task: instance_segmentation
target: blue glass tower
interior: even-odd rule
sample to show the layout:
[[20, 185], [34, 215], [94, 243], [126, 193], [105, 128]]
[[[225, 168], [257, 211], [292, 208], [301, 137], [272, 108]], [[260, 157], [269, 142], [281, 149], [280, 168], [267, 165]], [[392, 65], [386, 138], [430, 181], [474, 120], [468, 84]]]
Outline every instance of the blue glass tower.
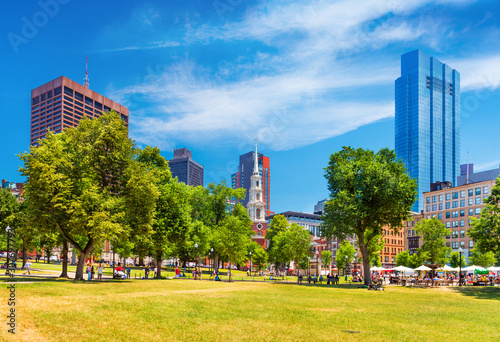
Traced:
[[445, 181], [450, 181], [455, 187], [460, 170], [460, 74], [455, 70], [419, 50], [415, 50], [401, 56], [401, 76], [395, 81], [395, 148], [397, 157], [403, 161], [411, 177], [418, 181], [418, 199], [413, 206], [412, 211], [420, 212], [424, 205], [422, 193], [430, 191], [430, 182]]

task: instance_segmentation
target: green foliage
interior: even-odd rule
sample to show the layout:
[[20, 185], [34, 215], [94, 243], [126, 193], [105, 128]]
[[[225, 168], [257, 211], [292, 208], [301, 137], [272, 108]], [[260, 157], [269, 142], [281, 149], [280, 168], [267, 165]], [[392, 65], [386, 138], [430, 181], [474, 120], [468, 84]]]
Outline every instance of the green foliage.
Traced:
[[469, 258], [469, 262], [471, 265], [475, 265], [480, 266], [487, 268], [495, 264], [496, 262], [496, 258], [493, 252], [489, 251], [490, 252], [482, 253], [479, 249], [475, 248], [471, 250], [471, 255]]
[[323, 250], [321, 253], [321, 260], [323, 265], [328, 271], [329, 272], [331, 271], [331, 267], [330, 267], [332, 260], [332, 252], [328, 250]]
[[450, 248], [445, 246], [446, 239], [445, 238], [449, 231], [436, 217], [431, 219], [425, 219], [417, 223], [416, 230], [419, 235], [422, 236], [423, 244], [418, 250], [421, 258], [433, 268], [436, 268], [442, 266], [447, 263], [449, 254], [451, 250]]
[[487, 198], [485, 207], [483, 208], [479, 219], [476, 218], [472, 218], [472, 227], [467, 230], [467, 235], [472, 238], [475, 244], [475, 249], [483, 253], [492, 252], [495, 254], [500, 254], [500, 176], [496, 181], [495, 185], [492, 189], [491, 195]]
[[154, 215], [155, 201], [157, 194], [150, 171], [135, 160], [135, 153], [133, 142], [129, 139], [127, 130], [118, 114], [112, 111], [98, 118], [81, 120], [79, 126], [67, 129], [59, 134], [48, 133], [38, 146], [32, 146], [29, 153], [23, 153], [20, 157], [24, 164], [20, 171], [28, 179], [25, 188], [25, 196], [29, 204], [29, 223], [41, 234], [59, 234], [79, 252], [80, 256], [75, 279], [83, 279], [83, 264], [95, 245], [107, 239], [123, 239], [133, 235], [150, 233]]
[[274, 244], [270, 252], [270, 259], [274, 260], [277, 264], [285, 265], [290, 263], [290, 261], [294, 261], [295, 264], [299, 264], [304, 257], [310, 257], [310, 250], [311, 238], [310, 234], [307, 230], [295, 223], [292, 223], [289, 227], [284, 230], [279, 232], [274, 238]]
[[340, 269], [345, 269], [347, 265], [351, 263], [354, 259], [354, 255], [356, 251], [355, 247], [348, 241], [344, 239], [341, 244], [337, 251], [336, 257], [336, 261], [337, 267], [340, 271]]
[[403, 251], [396, 255], [396, 266], [400, 266], [411, 267], [410, 264], [410, 255], [408, 251]]
[[[14, 227], [15, 216], [19, 209], [19, 205], [15, 197], [14, 197], [9, 189], [0, 188], [0, 250], [6, 250], [7, 245], [6, 232], [5, 230], [8, 225]], [[17, 225], [16, 228], [15, 226], [17, 235]]]
[[370, 260], [370, 265], [373, 267], [380, 267], [382, 266], [380, 254], [380, 250], [372, 254], [372, 256]]
[[336, 237], [344, 241], [347, 236], [356, 236], [358, 240], [358, 245], [363, 258], [365, 281], [370, 282], [370, 263], [371, 255], [377, 251], [371, 249], [371, 245], [379, 242], [383, 226], [387, 226], [396, 231], [402, 227], [402, 223], [409, 215], [416, 196], [417, 182], [409, 177], [402, 162], [397, 160], [394, 151], [385, 148], [376, 153], [372, 151], [359, 148], [344, 147], [341, 151], [331, 155], [329, 163], [325, 170], [325, 177], [327, 181], [331, 199], [326, 202], [322, 228], [322, 235], [328, 238]]
[[269, 225], [265, 236], [268, 241], [268, 244], [267, 249], [270, 251], [272, 248], [275, 236], [276, 236], [281, 232], [285, 231], [288, 227], [288, 222], [284, 215], [275, 215], [271, 221]]
[[464, 267], [467, 265], [466, 260], [464, 253], [463, 252], [461, 258], [459, 252], [451, 252], [449, 258], [450, 266], [454, 268], [459, 267], [461, 262], [461, 266]]
[[266, 252], [259, 244], [254, 241], [251, 241], [247, 250], [252, 252], [251, 258], [252, 262], [252, 269], [258, 271], [260, 271], [264, 269], [268, 259], [268, 256]]

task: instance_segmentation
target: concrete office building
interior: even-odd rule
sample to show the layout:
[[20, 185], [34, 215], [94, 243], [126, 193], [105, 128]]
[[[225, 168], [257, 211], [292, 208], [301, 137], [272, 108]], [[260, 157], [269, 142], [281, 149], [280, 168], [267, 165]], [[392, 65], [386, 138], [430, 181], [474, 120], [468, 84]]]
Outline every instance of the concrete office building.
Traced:
[[91, 118], [101, 116], [103, 112], [114, 110], [120, 114], [128, 128], [129, 116], [129, 109], [91, 90], [86, 86], [80, 84], [69, 79], [64, 76], [61, 76], [43, 85], [36, 88], [31, 91], [31, 130], [30, 145], [36, 144], [38, 140], [42, 138], [46, 135], [47, 129], [58, 133], [68, 127], [72, 127], [77, 126], [80, 120], [86, 115]]
[[418, 213], [424, 206], [422, 194], [429, 191], [429, 184], [440, 181], [450, 181], [455, 187], [459, 175], [460, 141], [460, 74], [455, 70], [419, 50], [415, 50], [401, 56], [401, 76], [395, 82], [395, 149], [397, 157], [403, 161], [410, 176], [418, 181], [418, 198], [411, 210]]
[[204, 167], [192, 159], [192, 152], [184, 147], [179, 149], [174, 149], [174, 159], [169, 160], [169, 166], [172, 173], [172, 177], [178, 177], [178, 180], [188, 185], [195, 186], [204, 186]]

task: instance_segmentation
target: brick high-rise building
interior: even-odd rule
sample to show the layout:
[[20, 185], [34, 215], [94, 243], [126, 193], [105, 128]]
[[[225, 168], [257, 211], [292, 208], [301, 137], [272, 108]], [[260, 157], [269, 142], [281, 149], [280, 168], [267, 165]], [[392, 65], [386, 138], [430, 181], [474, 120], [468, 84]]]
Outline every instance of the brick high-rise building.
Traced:
[[79, 122], [85, 115], [91, 118], [101, 116], [103, 112], [114, 110], [119, 113], [128, 127], [129, 115], [129, 109], [91, 90], [85, 86], [69, 79], [64, 76], [62, 76], [36, 88], [31, 91], [31, 130], [30, 145], [36, 144], [38, 140], [44, 137], [48, 129], [57, 133], [68, 127], [72, 127], [77, 126]]

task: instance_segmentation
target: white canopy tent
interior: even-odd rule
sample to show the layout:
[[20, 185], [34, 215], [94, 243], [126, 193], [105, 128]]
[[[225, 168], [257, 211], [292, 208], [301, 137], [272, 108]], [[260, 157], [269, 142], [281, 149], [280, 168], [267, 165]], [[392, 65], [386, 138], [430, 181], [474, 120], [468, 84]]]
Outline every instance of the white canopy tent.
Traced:
[[424, 265], [422, 265], [414, 270], [419, 271], [429, 271], [432, 269]]
[[[446, 266], [437, 269], [437, 271], [446, 271], [444, 272], [453, 271], [459, 271], [459, 268], [454, 268], [447, 265], [444, 265]], [[463, 267], [462, 270], [464, 269]]]
[[463, 270], [461, 271], [467, 271], [467, 272], [471, 271], [474, 272], [476, 270], [486, 271], [487, 270], [483, 267], [474, 265], [469, 266], [461, 269]]

